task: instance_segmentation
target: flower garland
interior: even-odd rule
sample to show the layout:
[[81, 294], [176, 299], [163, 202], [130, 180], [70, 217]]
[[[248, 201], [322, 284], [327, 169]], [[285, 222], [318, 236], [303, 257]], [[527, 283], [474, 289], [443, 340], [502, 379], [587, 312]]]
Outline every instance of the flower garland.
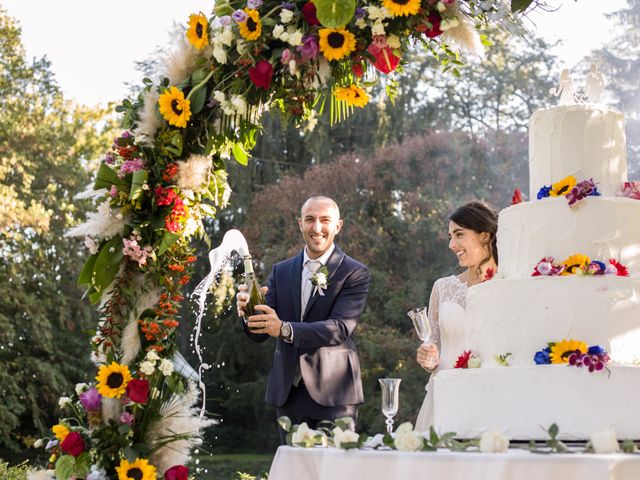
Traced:
[[560, 263], [556, 262], [553, 257], [544, 257], [535, 266], [531, 276], [565, 276], [572, 275], [595, 276], [608, 275], [625, 276], [629, 276], [628, 268], [616, 260], [611, 258], [608, 265], [601, 261], [597, 260], [592, 260], [587, 256], [583, 254], [574, 254], [569, 257]]
[[469, 350], [463, 352], [457, 359], [454, 365], [454, 368], [459, 368], [463, 369], [472, 368], [480, 368], [481, 364], [481, 360], [475, 352]]
[[[199, 380], [178, 356], [176, 340], [182, 289], [189, 281], [194, 260], [191, 239], [204, 236], [203, 220], [226, 206], [230, 195], [225, 160], [232, 159], [246, 166], [265, 108], [275, 108], [297, 125], [313, 127], [325, 104], [329, 104], [331, 122], [339, 122], [357, 108], [367, 106], [380, 75], [391, 75], [403, 66], [406, 51], [418, 43], [435, 53], [446, 71], [461, 63], [456, 46], [478, 53], [484, 45], [478, 30], [502, 25], [527, 9], [533, 0], [512, 1], [512, 12], [503, 1], [435, 0], [311, 0], [222, 0], [215, 3], [213, 16], [193, 13], [169, 50], [157, 81], [144, 79], [144, 88], [137, 98], [124, 101], [115, 109], [123, 115], [123, 130], [101, 162], [96, 180], [81, 197], [95, 199], [98, 208], [67, 235], [84, 237], [89, 255], [78, 279], [91, 303], [97, 304], [100, 318], [97, 332], [92, 341], [92, 358], [99, 370], [96, 380], [66, 399], [55, 434], [66, 428], [67, 436], [49, 441], [50, 463], [57, 479], [147, 478], [184, 473], [191, 449], [200, 442], [201, 431], [211, 423], [192, 407], [198, 400], [193, 380]], [[393, 95], [395, 80], [390, 78], [386, 90]]]
[[610, 361], [610, 357], [603, 347], [599, 345], [588, 347], [585, 342], [576, 340], [568, 340], [564, 339], [558, 342], [550, 342], [547, 347], [535, 353], [534, 357], [534, 361], [536, 365], [559, 364], [566, 364], [578, 367], [586, 367], [589, 372], [594, 372], [602, 371]]
[[537, 194], [538, 201], [543, 198], [565, 196], [568, 200], [570, 208], [588, 196], [599, 196], [601, 195], [597, 188], [597, 183], [592, 179], [577, 182], [575, 177], [571, 175], [549, 186], [545, 186], [541, 187]]

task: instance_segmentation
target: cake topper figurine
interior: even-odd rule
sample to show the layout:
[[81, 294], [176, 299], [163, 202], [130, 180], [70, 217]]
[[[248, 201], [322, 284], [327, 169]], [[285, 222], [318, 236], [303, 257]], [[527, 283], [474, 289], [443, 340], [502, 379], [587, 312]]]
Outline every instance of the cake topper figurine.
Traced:
[[601, 101], [601, 97], [604, 87], [605, 82], [603, 74], [598, 70], [597, 64], [592, 64], [589, 72], [586, 77], [586, 88], [585, 92], [587, 101], [590, 103], [598, 103]]
[[559, 86], [556, 88], [554, 87], [550, 89], [549, 93], [554, 96], [560, 96], [559, 105], [568, 105], [575, 104], [574, 91], [571, 77], [568, 69], [563, 69], [560, 75]]

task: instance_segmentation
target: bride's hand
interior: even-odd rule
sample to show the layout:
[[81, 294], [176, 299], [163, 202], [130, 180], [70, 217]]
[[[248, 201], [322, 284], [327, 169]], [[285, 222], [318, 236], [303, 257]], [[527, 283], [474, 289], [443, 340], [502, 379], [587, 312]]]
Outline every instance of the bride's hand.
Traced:
[[416, 358], [419, 365], [429, 372], [431, 372], [437, 368], [439, 361], [439, 354], [437, 346], [433, 342], [428, 344], [422, 344], [418, 349]]

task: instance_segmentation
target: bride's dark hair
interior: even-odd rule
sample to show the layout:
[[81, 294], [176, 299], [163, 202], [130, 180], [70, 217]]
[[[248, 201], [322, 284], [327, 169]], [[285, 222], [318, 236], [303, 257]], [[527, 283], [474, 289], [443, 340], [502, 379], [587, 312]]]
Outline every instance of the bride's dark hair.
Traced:
[[478, 273], [481, 273], [481, 266], [488, 262], [493, 257], [494, 261], [498, 264], [497, 238], [496, 238], [498, 223], [498, 216], [494, 210], [484, 203], [476, 201], [472, 201], [456, 209], [449, 217], [450, 220], [464, 228], [472, 230], [479, 234], [485, 232], [490, 233], [490, 238], [489, 242], [490, 248], [490, 256], [486, 257], [478, 266]]

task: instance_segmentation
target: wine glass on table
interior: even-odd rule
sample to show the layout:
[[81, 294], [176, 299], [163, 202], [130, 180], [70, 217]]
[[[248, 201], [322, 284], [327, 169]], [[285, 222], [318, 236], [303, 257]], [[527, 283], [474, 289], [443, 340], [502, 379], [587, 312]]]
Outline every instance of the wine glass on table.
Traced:
[[391, 434], [393, 430], [393, 424], [394, 422], [393, 417], [397, 414], [399, 406], [399, 386], [402, 379], [394, 378], [383, 378], [378, 380], [381, 386], [382, 392], [381, 410], [386, 419], [387, 432]]
[[431, 335], [431, 328], [428, 320], [427, 309], [426, 307], [421, 307], [410, 310], [407, 314], [411, 319], [413, 323], [415, 329], [418, 336], [422, 341], [424, 345], [431, 343], [430, 337]]

